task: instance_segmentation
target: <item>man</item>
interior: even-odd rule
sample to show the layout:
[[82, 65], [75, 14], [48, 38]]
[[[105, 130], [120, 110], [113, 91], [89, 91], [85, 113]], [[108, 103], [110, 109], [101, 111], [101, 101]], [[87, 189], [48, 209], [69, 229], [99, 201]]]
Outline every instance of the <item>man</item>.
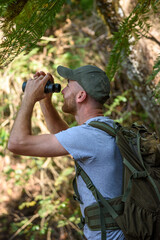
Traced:
[[[109, 81], [104, 71], [95, 66], [87, 65], [74, 70], [61, 66], [57, 68], [58, 74], [68, 80], [68, 84], [62, 91], [64, 102], [62, 110], [75, 116], [78, 126], [70, 128], [60, 117], [58, 113], [53, 106], [51, 102], [51, 94], [44, 94], [44, 87], [48, 80], [54, 81], [51, 74], [46, 74], [42, 72], [36, 72], [34, 79], [30, 79], [27, 83], [22, 103], [10, 135], [8, 146], [9, 150], [17, 154], [24, 155], [44, 157], [53, 157], [71, 154], [75, 160], [83, 168], [102, 195], [107, 199], [113, 198], [122, 194], [122, 178], [123, 172], [121, 155], [113, 137], [102, 131], [87, 124], [93, 121], [106, 122], [112, 126], [113, 122], [110, 118], [104, 117], [102, 108], [105, 101], [109, 98], [110, 88]], [[47, 134], [35, 136], [31, 135], [31, 118], [34, 105], [38, 101], [40, 101], [41, 108], [46, 120], [47, 126], [51, 134]], [[84, 209], [96, 202], [94, 197], [80, 176], [77, 179], [78, 191], [80, 196], [81, 206], [81, 211], [84, 218]], [[86, 223], [84, 226], [84, 234], [88, 240], [101, 240], [101, 230], [91, 231]], [[123, 231], [119, 230], [107, 230], [107, 239], [111, 240], [124, 239]]]

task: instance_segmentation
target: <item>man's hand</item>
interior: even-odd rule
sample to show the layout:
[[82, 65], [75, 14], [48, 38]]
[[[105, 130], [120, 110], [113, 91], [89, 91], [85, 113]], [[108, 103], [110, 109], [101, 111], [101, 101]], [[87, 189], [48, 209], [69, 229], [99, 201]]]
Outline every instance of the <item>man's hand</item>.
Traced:
[[[43, 104], [48, 103], [46, 102], [51, 102], [52, 94], [54, 93], [48, 93], [44, 96], [46, 97], [41, 100], [40, 101], [40, 105]], [[47, 75], [42, 71], [38, 71], [40, 72], [36, 72], [35, 76], [34, 74], [34, 79], [35, 79], [41, 76], [45, 76]], [[53, 83], [54, 83], [54, 79], [52, 75], [49, 73], [47, 73], [48, 76], [49, 74], [50, 78], [49, 80]]]
[[53, 82], [53, 78], [51, 74], [47, 73], [46, 75], [44, 72], [37, 72], [34, 76], [34, 78], [33, 79], [29, 79], [27, 82], [24, 94], [24, 98], [26, 98], [35, 103], [36, 102], [46, 98], [51, 99], [51, 95], [53, 94], [48, 94], [44, 93], [44, 89], [46, 84], [48, 81], [49, 80]]

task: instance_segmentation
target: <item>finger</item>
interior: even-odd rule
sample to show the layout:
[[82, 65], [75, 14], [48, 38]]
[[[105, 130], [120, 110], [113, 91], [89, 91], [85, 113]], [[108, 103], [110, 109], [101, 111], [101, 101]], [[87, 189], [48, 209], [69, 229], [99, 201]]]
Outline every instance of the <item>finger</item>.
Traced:
[[41, 75], [37, 78], [40, 80], [41, 80], [45, 77], [42, 75]]
[[50, 79], [50, 81], [54, 82], [54, 78], [50, 73], [46, 73], [49, 75]]
[[42, 71], [38, 72], [41, 73], [39, 74], [45, 76], [46, 74]]
[[50, 75], [46, 74], [45, 76], [41, 76], [43, 81], [44, 86], [46, 84], [49, 79], [50, 81]]
[[39, 71], [37, 71], [33, 76], [35, 77], [33, 78], [39, 77], [41, 75], [45, 76], [46, 74], [42, 71], [37, 72]]
[[35, 78], [40, 76], [40, 72], [36, 72], [33, 76]]

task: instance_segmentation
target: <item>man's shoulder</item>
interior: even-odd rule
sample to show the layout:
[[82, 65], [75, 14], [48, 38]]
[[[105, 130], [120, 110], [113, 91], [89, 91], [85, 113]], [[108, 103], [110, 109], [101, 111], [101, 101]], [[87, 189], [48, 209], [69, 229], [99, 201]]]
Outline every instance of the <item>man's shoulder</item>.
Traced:
[[59, 136], [65, 136], [63, 137], [67, 136], [68, 136], [68, 137], [72, 135], [73, 136], [79, 134], [83, 132], [83, 128], [84, 129], [87, 127], [84, 125], [80, 125], [76, 126], [73, 126], [68, 128], [68, 129], [61, 131], [54, 135]]
[[91, 118], [86, 121], [85, 124], [88, 125], [93, 121], [96, 121], [105, 123], [110, 125], [113, 126], [114, 122], [114, 120], [113, 120], [108, 117], [103, 116], [99, 116], [97, 117]]
[[113, 126], [113, 122], [114, 122], [113, 120], [108, 118], [109, 117], [99, 116], [101, 117], [96, 117], [88, 119], [86, 122], [81, 125], [79, 125], [73, 126], [69, 128], [58, 133], [59, 136], [59, 134], [62, 135], [77, 135], [77, 134], [81, 135], [85, 134], [86, 135], [89, 130], [89, 132], [92, 131], [96, 131], [96, 129], [90, 126], [89, 123], [91, 123], [93, 121], [97, 121], [106, 123], [112, 126]]

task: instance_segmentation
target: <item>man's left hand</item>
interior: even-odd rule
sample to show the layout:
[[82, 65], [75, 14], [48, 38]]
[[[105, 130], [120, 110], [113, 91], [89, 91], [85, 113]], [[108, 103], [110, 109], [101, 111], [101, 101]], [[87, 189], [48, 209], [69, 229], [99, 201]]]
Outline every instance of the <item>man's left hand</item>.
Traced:
[[33, 79], [29, 79], [27, 82], [24, 94], [24, 97], [30, 100], [31, 101], [35, 102], [34, 103], [41, 100], [45, 98], [47, 94], [45, 92], [44, 94], [44, 89], [46, 84], [48, 80], [52, 81], [52, 79], [51, 74], [47, 73], [46, 75], [42, 74], [41, 73], [38, 77], [38, 75], [34, 75], [34, 77]]

